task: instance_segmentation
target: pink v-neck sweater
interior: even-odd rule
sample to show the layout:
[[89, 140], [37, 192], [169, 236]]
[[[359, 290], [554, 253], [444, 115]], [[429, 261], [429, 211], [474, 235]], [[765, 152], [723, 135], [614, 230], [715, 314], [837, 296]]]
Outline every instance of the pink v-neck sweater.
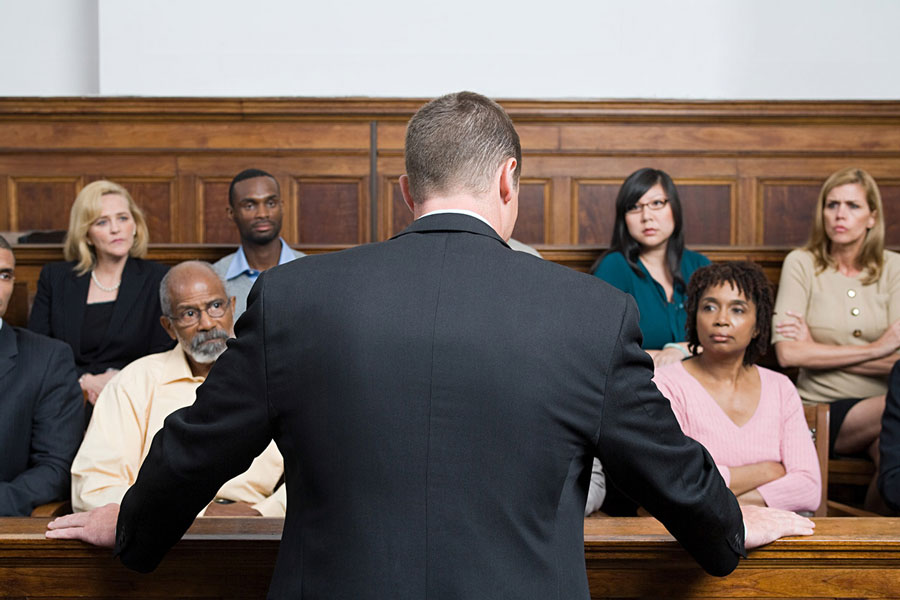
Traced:
[[761, 382], [760, 401], [756, 411], [749, 421], [740, 427], [733, 422], [699, 382], [679, 362], [656, 369], [654, 380], [660, 390], [670, 401], [674, 413], [684, 433], [702, 444], [711, 454], [726, 484], [730, 483], [730, 468], [765, 461], [781, 462], [785, 468], [786, 475], [757, 488], [768, 506], [795, 511], [815, 511], [821, 500], [821, 476], [814, 444], [804, 416], [801, 400], [793, 384], [783, 375], [764, 368], [757, 367]]

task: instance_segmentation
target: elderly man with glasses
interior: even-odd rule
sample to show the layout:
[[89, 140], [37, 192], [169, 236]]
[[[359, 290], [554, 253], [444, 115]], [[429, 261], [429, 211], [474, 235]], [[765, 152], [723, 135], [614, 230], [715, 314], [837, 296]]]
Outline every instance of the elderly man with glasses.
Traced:
[[[126, 491], [134, 482], [154, 436], [169, 414], [194, 402], [196, 390], [205, 379], [215, 361], [225, 351], [227, 339], [233, 336], [234, 298], [227, 297], [223, 283], [209, 264], [195, 261], [180, 264], [169, 271], [160, 284], [162, 326], [178, 344], [171, 350], [138, 359], [123, 369], [104, 389], [98, 399], [90, 425], [72, 466], [72, 503], [75, 511], [85, 511], [111, 503], [120, 503]], [[278, 485], [283, 473], [283, 460], [273, 441], [253, 462], [248, 470], [224, 484], [204, 512], [206, 516], [243, 515], [285, 516], [285, 489]]]

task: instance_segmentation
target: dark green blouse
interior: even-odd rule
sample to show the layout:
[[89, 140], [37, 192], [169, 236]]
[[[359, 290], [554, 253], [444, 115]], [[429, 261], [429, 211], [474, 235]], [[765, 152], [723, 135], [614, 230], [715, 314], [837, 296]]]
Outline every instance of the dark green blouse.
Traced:
[[[604, 257], [594, 274], [619, 289], [630, 294], [635, 298], [640, 314], [640, 326], [643, 336], [643, 349], [661, 349], [666, 343], [686, 341], [685, 329], [686, 319], [685, 303], [686, 299], [685, 293], [674, 289], [672, 302], [667, 302], [663, 288], [659, 283], [652, 278], [642, 263], [638, 261], [639, 268], [645, 277], [640, 277], [632, 270], [621, 253], [613, 252]], [[681, 263], [681, 273], [686, 285], [695, 270], [710, 263], [709, 259], [701, 254], [688, 250], [684, 250]]]

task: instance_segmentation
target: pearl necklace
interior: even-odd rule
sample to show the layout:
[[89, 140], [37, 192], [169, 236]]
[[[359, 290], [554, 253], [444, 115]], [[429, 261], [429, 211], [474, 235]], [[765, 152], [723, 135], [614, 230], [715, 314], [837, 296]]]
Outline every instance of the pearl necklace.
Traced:
[[92, 280], [96, 286], [100, 289], [105, 292], [114, 292], [120, 287], [121, 283], [121, 278], [114, 286], [110, 287], [106, 287], [101, 284], [96, 275], [94, 270], [91, 270], [91, 276]]

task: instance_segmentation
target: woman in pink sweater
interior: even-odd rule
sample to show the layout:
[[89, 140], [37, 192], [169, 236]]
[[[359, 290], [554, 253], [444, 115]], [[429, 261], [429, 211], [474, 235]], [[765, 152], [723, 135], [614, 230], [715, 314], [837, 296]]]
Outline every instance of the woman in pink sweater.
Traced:
[[723, 478], [740, 502], [797, 511], [816, 511], [821, 499], [821, 479], [817, 457], [797, 391], [786, 376], [753, 364], [767, 349], [773, 306], [772, 291], [761, 269], [756, 264], [732, 262], [714, 264], [698, 269], [689, 283], [687, 295], [687, 339], [693, 355], [690, 359], [657, 369], [654, 382], [670, 401], [677, 419], [685, 433], [705, 446], [715, 461]]

